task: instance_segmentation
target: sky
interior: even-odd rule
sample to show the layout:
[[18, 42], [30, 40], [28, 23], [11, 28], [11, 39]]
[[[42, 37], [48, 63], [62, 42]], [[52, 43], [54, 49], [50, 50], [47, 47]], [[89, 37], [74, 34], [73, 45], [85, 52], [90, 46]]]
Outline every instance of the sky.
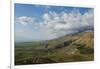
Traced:
[[93, 30], [94, 20], [94, 12], [93, 8], [79, 7], [62, 6], [43, 5], [26, 4], [20, 4], [16, 3], [14, 7], [15, 7], [15, 15], [14, 13], [15, 17], [14, 23], [15, 27], [15, 42], [24, 42], [35, 41], [48, 40], [58, 38], [62, 36], [76, 33], [81, 32], [79, 31]]

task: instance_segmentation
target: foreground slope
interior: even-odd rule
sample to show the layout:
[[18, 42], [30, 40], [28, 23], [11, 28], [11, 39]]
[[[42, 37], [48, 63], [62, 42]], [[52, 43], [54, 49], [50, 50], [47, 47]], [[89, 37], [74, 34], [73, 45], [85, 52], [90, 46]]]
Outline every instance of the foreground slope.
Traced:
[[26, 43], [16, 44], [15, 47], [15, 64], [17, 65], [32, 64], [36, 64], [51, 63], [67, 62], [83, 61], [90, 61], [94, 60], [94, 33], [92, 32], [84, 32], [80, 33], [72, 35], [67, 35], [56, 39], [45, 41], [49, 44], [46, 45], [44, 40], [44, 42], [40, 42], [34, 43], [35, 42]]

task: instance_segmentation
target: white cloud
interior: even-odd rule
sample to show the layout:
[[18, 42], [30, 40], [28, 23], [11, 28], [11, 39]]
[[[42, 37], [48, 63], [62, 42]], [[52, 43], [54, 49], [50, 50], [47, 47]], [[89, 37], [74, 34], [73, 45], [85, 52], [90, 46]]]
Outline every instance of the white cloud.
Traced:
[[52, 30], [53, 33], [52, 34], [55, 32], [58, 37], [61, 36], [66, 35], [64, 34], [69, 34], [79, 32], [87, 28], [88, 30], [90, 26], [91, 27], [93, 28], [94, 21], [94, 17], [93, 10], [91, 10], [85, 13], [86, 14], [81, 14], [77, 9], [76, 12], [74, 12], [75, 10], [71, 13], [64, 13], [64, 12], [60, 14], [54, 13], [56, 12], [48, 13], [48, 17], [49, 15], [48, 19], [50, 16], [52, 19], [51, 18], [47, 25], [48, 29], [46, 30]]
[[16, 18], [15, 23], [18, 23], [24, 25], [30, 24], [34, 24], [35, 21], [33, 17], [21, 16], [23, 17], [20, 17]]
[[[16, 18], [15, 23], [20, 23], [22, 25], [26, 25], [26, 26], [30, 25], [31, 27], [31, 24], [33, 29], [37, 28], [37, 32], [34, 32], [29, 29], [25, 28], [22, 28], [22, 31], [25, 31], [21, 33], [16, 31], [15, 32], [17, 33], [16, 36], [23, 37], [27, 39], [28, 39], [28, 38], [32, 40], [33, 38], [33, 40], [37, 38], [39, 41], [39, 39], [42, 40], [51, 39], [66, 35], [67, 34], [71, 34], [79, 32], [84, 30], [88, 30], [90, 27], [90, 29], [93, 28], [94, 22], [94, 14], [93, 10], [91, 10], [83, 14], [81, 14], [78, 10], [78, 9], [75, 10], [74, 8], [73, 12], [69, 13], [62, 12], [58, 14], [59, 13], [54, 12], [50, 12], [46, 13], [42, 16], [43, 20], [42, 22], [39, 22], [35, 20], [35, 17], [30, 17], [24, 16]], [[23, 36], [25, 33], [25, 37]], [[27, 31], [24, 30], [27, 29]]]

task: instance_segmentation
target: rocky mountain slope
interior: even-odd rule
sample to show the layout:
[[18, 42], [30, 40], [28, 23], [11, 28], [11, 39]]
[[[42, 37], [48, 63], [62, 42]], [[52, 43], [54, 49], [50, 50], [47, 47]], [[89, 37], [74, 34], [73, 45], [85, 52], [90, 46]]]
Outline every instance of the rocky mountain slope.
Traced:
[[55, 39], [47, 41], [46, 40], [46, 44], [45, 42], [36, 44], [32, 43], [21, 44], [21, 46], [16, 46], [15, 51], [16, 54], [14, 55], [16, 56], [15, 59], [15, 63], [16, 65], [31, 64], [37, 64], [52, 63], [67, 62], [83, 61], [90, 61], [94, 60], [94, 33], [92, 32], [84, 32], [80, 33], [72, 35], [68, 35]]

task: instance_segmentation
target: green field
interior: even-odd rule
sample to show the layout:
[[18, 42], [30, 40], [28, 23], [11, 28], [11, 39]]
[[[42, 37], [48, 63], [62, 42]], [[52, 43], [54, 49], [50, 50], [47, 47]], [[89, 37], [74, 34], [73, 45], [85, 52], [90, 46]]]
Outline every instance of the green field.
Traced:
[[54, 63], [70, 62], [88, 61], [93, 61], [94, 59], [94, 39], [93, 41], [94, 37], [93, 32], [84, 32], [86, 33], [82, 33], [77, 35], [70, 35], [66, 36], [56, 39], [45, 41], [49, 44], [48, 45], [47, 48], [44, 40], [43, 42], [29, 42], [15, 43], [15, 65], [22, 65], [35, 64], [39, 64]]

